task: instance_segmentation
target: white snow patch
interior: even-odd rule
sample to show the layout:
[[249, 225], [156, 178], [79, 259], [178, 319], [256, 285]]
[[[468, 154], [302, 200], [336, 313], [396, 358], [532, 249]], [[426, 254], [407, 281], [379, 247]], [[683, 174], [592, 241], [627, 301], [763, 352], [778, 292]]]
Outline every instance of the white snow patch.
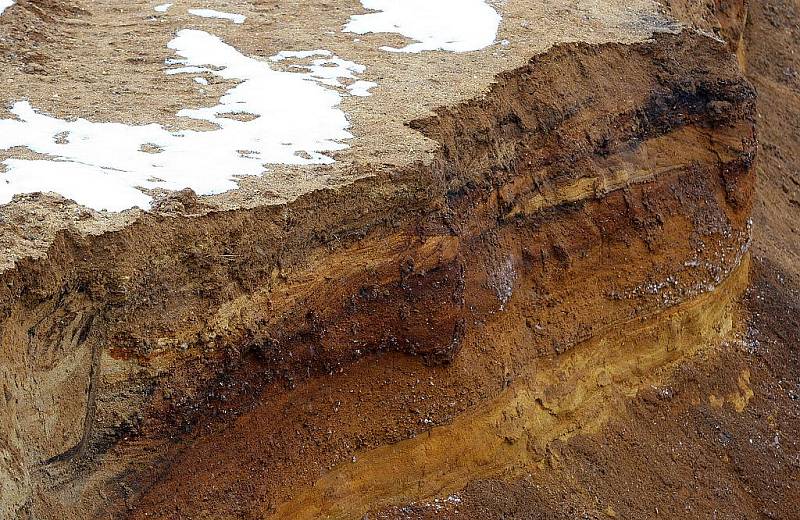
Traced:
[[381, 47], [382, 50], [394, 52], [408, 52], [415, 53], [428, 50], [443, 50], [457, 52], [475, 51], [486, 47], [494, 43], [501, 20], [500, 15], [483, 0], [360, 0], [364, 8], [378, 12], [352, 16], [344, 31], [358, 34], [375, 33], [397, 33], [417, 41], [403, 48]]
[[340, 78], [355, 80], [355, 75], [365, 72], [365, 66], [336, 57], [325, 59], [314, 59], [311, 65], [296, 65], [293, 67], [304, 68], [310, 71], [310, 75], [325, 84], [336, 87], [343, 86], [339, 79]]
[[205, 78], [201, 77], [195, 77], [194, 80], [197, 83], [203, 85], [208, 85], [208, 81]]
[[15, 3], [15, 0], [0, 0], [0, 14], [2, 14], [5, 10], [6, 9]]
[[174, 4], [170, 3], [164, 3], [166, 4], [162, 4], [155, 7], [154, 10], [158, 12], [163, 13], [169, 10], [169, 8]]
[[356, 74], [360, 74], [367, 70], [365, 66], [333, 56], [330, 51], [322, 50], [314, 51], [283, 51], [271, 57], [271, 61], [277, 62], [289, 59], [302, 59], [317, 56], [323, 56], [328, 57], [313, 60], [310, 65], [293, 64], [290, 68], [301, 68], [310, 71], [310, 75], [324, 84], [334, 87], [345, 87], [339, 78], [354, 81], [346, 88], [351, 95], [363, 97], [370, 96], [369, 89], [375, 87], [378, 83], [360, 80], [356, 80]]
[[364, 97], [371, 96], [371, 92], [369, 92], [369, 89], [376, 87], [378, 83], [363, 80], [359, 80], [351, 84], [347, 88], [351, 95], [360, 97]]
[[271, 61], [276, 62], [292, 58], [297, 58], [301, 59], [316, 56], [331, 56], [332, 54], [330, 51], [318, 49], [319, 50], [303, 51], [282, 51], [275, 55], [269, 58]]
[[[263, 174], [266, 164], [326, 164], [334, 161], [325, 153], [348, 148], [342, 141], [352, 138], [346, 116], [339, 107], [341, 93], [320, 84], [338, 83], [338, 77], [351, 78], [364, 67], [332, 56], [325, 60], [332, 64], [324, 73], [319, 70], [324, 64], [307, 66], [308, 72], [273, 71], [267, 62], [248, 57], [209, 33], [196, 30], [183, 30], [167, 45], [181, 57], [167, 61], [182, 68], [168, 70], [167, 74], [202, 73], [240, 82], [224, 94], [214, 107], [180, 110], [177, 116], [207, 121], [219, 128], [211, 131], [169, 131], [157, 124], [141, 125], [58, 119], [38, 112], [26, 101], [15, 102], [11, 111], [16, 119], [0, 119], [0, 151], [21, 146], [53, 158], [29, 160], [11, 158], [4, 161], [5, 173], [0, 172], [0, 204], [8, 203], [16, 193], [55, 191], [93, 209], [119, 211], [136, 206], [149, 208], [150, 197], [136, 188], [192, 189], [199, 194], [213, 194], [236, 189], [236, 177]], [[244, 118], [227, 117], [235, 114], [248, 116]]]
[[216, 18], [228, 20], [241, 25], [246, 19], [245, 15], [228, 13], [210, 9], [189, 9], [188, 12], [193, 15], [206, 18]]

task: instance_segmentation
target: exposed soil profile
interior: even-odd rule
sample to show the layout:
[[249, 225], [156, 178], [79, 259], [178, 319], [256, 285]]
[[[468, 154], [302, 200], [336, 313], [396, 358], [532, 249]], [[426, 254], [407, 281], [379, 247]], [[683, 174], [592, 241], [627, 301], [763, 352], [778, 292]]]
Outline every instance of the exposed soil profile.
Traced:
[[[577, 518], [800, 518], [800, 78], [800, 5], [794, 0], [707, 2], [470, 1], [463, 9], [475, 31], [429, 32], [419, 17], [379, 2], [213, 2], [205, 5], [17, 0], [0, 15], [0, 63], [8, 71], [0, 123], [21, 133], [0, 138], [0, 181], [15, 182], [69, 167], [101, 175], [175, 167], [174, 175], [126, 185], [112, 211], [100, 190], [84, 200], [69, 196], [70, 186], [15, 192], [0, 214], [0, 515], [12, 519]], [[285, 81], [289, 91], [308, 88], [332, 125], [312, 135], [301, 126], [274, 147], [267, 140], [272, 104], [245, 96]], [[101, 157], [78, 141], [106, 143], [109, 121], [143, 133]], [[225, 190], [181, 183], [196, 173]], [[53, 128], [42, 142], [30, 121]], [[181, 171], [181, 153], [192, 152], [191, 168]], [[278, 158], [261, 171], [263, 157]]]

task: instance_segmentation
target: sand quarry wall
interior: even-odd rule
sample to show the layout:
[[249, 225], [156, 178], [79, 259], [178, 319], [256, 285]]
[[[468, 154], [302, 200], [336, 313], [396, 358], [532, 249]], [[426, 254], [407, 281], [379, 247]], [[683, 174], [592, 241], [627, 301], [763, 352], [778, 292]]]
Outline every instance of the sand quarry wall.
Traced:
[[[471, 389], [458, 405], [466, 409], [505, 390], [495, 384], [499, 369], [481, 354], [481, 344], [494, 341], [509, 363], [499, 376], [533, 381], [530, 368], [545, 359], [561, 359], [635, 321], [670, 316], [669, 311], [710, 297], [747, 263], [756, 143], [753, 88], [742, 77], [731, 45], [688, 29], [635, 45], [563, 44], [502, 75], [484, 97], [441, 110], [410, 125], [439, 144], [434, 162], [375, 174], [341, 189], [313, 192], [289, 204], [206, 214], [146, 215], [133, 225], [94, 237], [61, 232], [43, 258], [23, 260], [0, 275], [0, 336], [3, 345], [0, 435], [0, 511], [7, 515], [87, 517], [122, 510], [143, 498], [143, 511], [157, 511], [182, 477], [169, 471], [169, 463], [183, 448], [175, 444], [226, 413], [243, 414], [268, 398], [279, 401], [306, 381], [327, 377], [354, 363], [378, 363], [395, 353], [444, 372], [442, 387]], [[259, 494], [265, 511], [313, 516], [320, 512], [313, 498], [296, 499], [281, 483], [310, 462], [300, 457]], [[709, 330], [729, 330], [724, 314], [697, 328], [697, 338], [709, 338]], [[433, 425], [415, 421], [399, 438], [410, 438]], [[353, 427], [350, 435], [388, 442], [384, 435]], [[375, 420], [401, 424], [406, 416], [388, 411]], [[537, 398], [522, 397], [526, 407], [547, 407]], [[361, 513], [369, 504], [357, 504], [338, 515]], [[374, 496], [383, 505], [391, 503], [389, 491]], [[453, 416], [440, 415], [433, 424], [452, 422]], [[165, 477], [154, 488], [154, 468]], [[314, 482], [313, 472], [299, 479]]]

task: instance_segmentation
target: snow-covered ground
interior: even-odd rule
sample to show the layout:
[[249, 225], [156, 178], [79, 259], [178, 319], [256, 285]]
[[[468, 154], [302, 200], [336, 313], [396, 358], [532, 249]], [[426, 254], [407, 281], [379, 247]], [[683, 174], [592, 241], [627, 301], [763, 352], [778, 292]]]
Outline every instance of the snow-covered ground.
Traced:
[[215, 18], [232, 21], [237, 24], [242, 24], [247, 18], [243, 15], [224, 12], [211, 9], [189, 9], [188, 12], [193, 15], [206, 18]]
[[15, 0], [0, 0], [0, 14], [1, 14], [9, 7], [15, 3]]
[[[236, 188], [235, 177], [262, 174], [266, 164], [320, 164], [334, 161], [324, 153], [347, 148], [343, 141], [352, 137], [346, 116], [339, 106], [341, 94], [323, 84], [340, 84], [338, 78], [351, 78], [364, 67], [332, 56], [337, 66], [324, 68], [324, 75], [313, 63], [303, 73], [272, 70], [268, 62], [248, 57], [210, 33], [196, 30], [182, 30], [168, 45], [180, 57], [169, 62], [181, 66], [166, 71], [172, 75], [201, 73], [240, 82], [223, 96], [216, 105], [198, 109], [183, 109], [177, 115], [193, 119], [207, 121], [217, 126], [216, 130], [171, 132], [156, 124], [138, 126], [113, 123], [58, 119], [39, 113], [26, 101], [17, 102], [11, 111], [17, 119], [0, 120], [0, 149], [24, 147], [48, 157], [34, 160], [8, 158], [0, 187], [0, 203], [7, 203], [16, 192], [55, 191], [91, 208], [117, 211], [136, 206], [147, 208], [151, 198], [136, 187], [178, 190], [188, 187], [200, 194], [214, 194]], [[231, 118], [230, 114], [249, 114], [245, 121]]]
[[496, 37], [501, 20], [501, 16], [483, 0], [360, 0], [365, 8], [378, 12], [352, 16], [349, 23], [345, 27], [345, 31], [361, 34], [372, 33], [397, 33], [417, 41], [402, 48], [380, 47], [384, 50], [398, 52], [419, 52], [429, 50], [443, 50], [457, 52], [475, 51], [492, 44]]
[[[17, 101], [12, 107], [13, 118], [0, 119], [0, 151], [21, 147], [39, 155], [34, 158], [14, 156], [3, 161], [0, 173], [0, 205], [9, 202], [15, 194], [53, 191], [94, 209], [118, 211], [134, 207], [148, 208], [152, 198], [141, 189], [191, 190], [203, 196], [237, 188], [237, 177], [263, 174], [269, 164], [324, 164], [334, 162], [329, 153], [347, 148], [349, 120], [339, 106], [343, 95], [368, 96], [378, 84], [358, 78], [367, 68], [323, 49], [283, 51], [266, 60], [246, 56], [213, 34], [186, 28], [167, 44], [178, 56], [167, 61], [166, 73], [205, 86], [212, 77], [239, 82], [210, 107], [180, 110], [176, 116], [210, 123], [215, 129], [170, 131], [157, 124], [139, 125], [53, 118], [38, 111], [27, 101]], [[501, 17], [482, 0], [362, 0], [363, 6], [380, 12], [353, 16], [343, 30], [358, 33], [395, 31], [419, 42], [400, 49], [385, 48], [393, 51], [416, 52], [438, 49], [459, 52], [479, 49], [493, 44]], [[207, 9], [188, 9], [191, 15], [224, 19], [239, 25], [245, 22], [246, 16]], [[165, 14], [174, 4], [164, 3], [153, 8]], [[14, 1], [0, 0], [0, 12]], [[281, 64], [284, 70], [276, 70], [270, 63]]]

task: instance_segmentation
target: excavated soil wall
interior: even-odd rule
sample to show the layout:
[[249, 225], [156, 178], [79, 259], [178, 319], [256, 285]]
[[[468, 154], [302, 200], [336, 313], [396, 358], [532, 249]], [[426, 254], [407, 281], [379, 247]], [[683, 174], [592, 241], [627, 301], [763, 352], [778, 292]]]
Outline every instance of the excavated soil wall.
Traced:
[[[485, 96], [411, 124], [441, 146], [435, 160], [402, 171], [364, 170], [372, 176], [341, 189], [316, 192], [287, 205], [201, 214], [191, 193], [178, 196], [182, 211], [152, 212], [124, 229], [92, 237], [61, 232], [44, 258], [24, 260], [0, 275], [0, 336], [3, 346], [4, 408], [0, 417], [8, 439], [10, 478], [2, 504], [6, 511], [85, 517], [126, 509], [142, 499], [140, 513], [164, 511], [163, 497], [174, 498], [183, 514], [218, 518], [229, 504], [223, 499], [200, 506], [172, 486], [186, 478], [181, 472], [204, 472], [183, 440], [202, 438], [223, 415], [242, 416], [302, 384], [393, 353], [412, 354], [442, 373], [452, 389], [462, 384], [475, 390], [458, 401], [460, 410], [501, 394], [488, 364], [465, 369], [458, 359], [475, 359], [491, 331], [504, 330], [503, 355], [514, 359], [515, 372], [541, 358], [575, 356], [576, 345], [614, 333], [621, 325], [708, 297], [734, 273], [740, 273], [749, 247], [755, 149], [754, 90], [741, 75], [729, 47], [709, 37], [687, 31], [635, 45], [561, 45], [500, 77]], [[310, 485], [321, 473], [300, 471], [311, 462], [302, 459], [240, 500], [258, 510], [281, 513], [305, 505], [276, 507], [296, 494], [279, 484], [296, 472]], [[408, 438], [432, 426], [423, 421], [399, 436]], [[315, 415], [308, 409], [285, 421], [294, 424]], [[432, 423], [449, 422], [453, 415], [437, 417]], [[344, 433], [369, 439], [368, 431]]]

